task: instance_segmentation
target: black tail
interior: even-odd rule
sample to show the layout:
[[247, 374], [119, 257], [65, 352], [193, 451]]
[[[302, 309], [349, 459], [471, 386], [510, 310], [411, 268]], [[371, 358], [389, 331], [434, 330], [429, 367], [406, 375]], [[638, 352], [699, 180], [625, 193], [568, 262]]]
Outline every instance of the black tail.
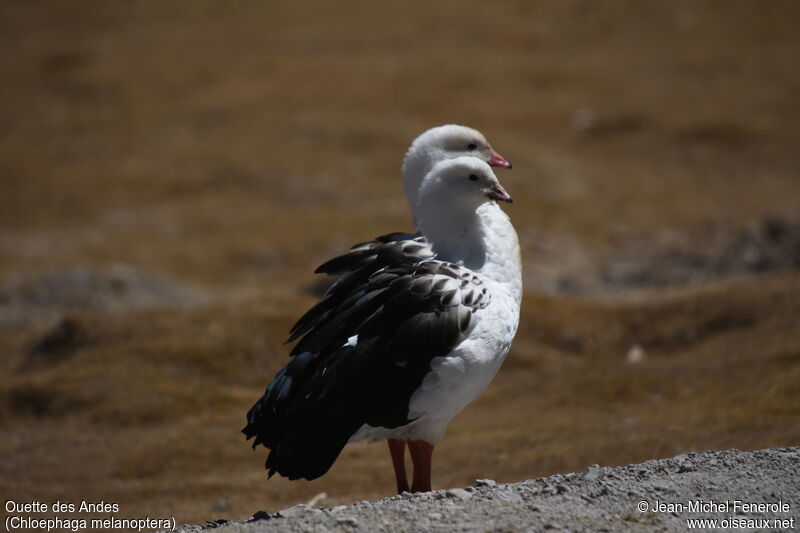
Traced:
[[247, 424], [242, 431], [248, 440], [254, 437], [253, 448], [261, 444], [270, 450], [266, 463], [270, 478], [275, 472], [292, 480], [303, 478], [311, 480], [321, 476], [328, 471], [350, 438], [364, 423], [363, 405], [359, 405], [357, 392], [337, 381], [335, 364], [323, 371], [317, 354], [307, 352], [296, 355], [277, 375], [264, 394], [247, 413]]

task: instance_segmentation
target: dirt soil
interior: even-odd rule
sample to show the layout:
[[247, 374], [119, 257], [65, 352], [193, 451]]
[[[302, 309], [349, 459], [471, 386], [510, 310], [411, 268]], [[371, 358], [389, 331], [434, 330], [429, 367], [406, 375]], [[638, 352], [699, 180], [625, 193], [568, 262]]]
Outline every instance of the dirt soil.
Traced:
[[347, 3], [194, 0], [182, 2], [68, 0], [7, 0], [0, 7], [0, 174], [0, 491], [14, 501], [99, 500], [119, 503], [119, 517], [175, 516], [178, 523], [203, 523], [211, 517], [246, 518], [257, 508], [270, 512], [313, 499], [327, 507], [390, 496], [394, 489], [388, 453], [383, 445], [350, 445], [327, 475], [312, 482], [265, 478], [265, 450], [252, 451], [241, 437], [245, 413], [287, 358], [286, 331], [330, 281], [311, 274], [318, 264], [356, 242], [411, 226], [398, 174], [408, 142], [430, 126], [454, 121], [479, 128], [515, 167], [498, 175], [516, 202], [507, 208], [521, 238], [526, 289], [519, 333], [503, 368], [487, 392], [454, 421], [434, 454], [434, 488], [461, 487], [483, 477], [506, 483], [604, 465], [623, 465], [695, 451], [796, 446], [800, 443], [800, 149], [800, 3], [793, 1], [563, 1]]

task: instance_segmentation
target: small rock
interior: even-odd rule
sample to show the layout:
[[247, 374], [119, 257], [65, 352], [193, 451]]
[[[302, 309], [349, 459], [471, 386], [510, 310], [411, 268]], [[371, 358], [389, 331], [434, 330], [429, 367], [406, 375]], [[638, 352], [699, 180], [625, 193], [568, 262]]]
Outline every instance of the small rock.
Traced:
[[449, 489], [444, 493], [448, 498], [452, 498], [462, 500], [467, 500], [472, 497], [472, 493], [467, 490], [459, 488], [455, 488], [453, 489]]
[[439, 520], [442, 518], [442, 514], [441, 513], [433, 512], [435, 513], [431, 513], [427, 516], [432, 520]]
[[268, 520], [274, 518], [279, 518], [282, 516], [278, 513], [272, 515], [262, 510], [255, 512], [249, 522], [252, 522], [262, 520]]
[[326, 498], [327, 500], [327, 494], [326, 492], [322, 492], [316, 495], [307, 502], [307, 505], [311, 507], [318, 507]]
[[496, 486], [497, 482], [495, 480], [487, 479], [477, 479], [475, 482], [475, 486], [479, 487], [484, 486]]
[[357, 527], [358, 526], [358, 522], [355, 518], [351, 517], [345, 517], [337, 519], [337, 524], [340, 525], [348, 525], [353, 527]]
[[642, 346], [638, 344], [634, 344], [627, 352], [626, 359], [629, 364], [638, 364], [644, 361], [646, 354], [645, 350]]
[[287, 518], [298, 515], [308, 513], [319, 513], [320, 511], [309, 506], [309, 505], [301, 503], [286, 509], [279, 511], [280, 516]]
[[514, 503], [522, 501], [522, 499], [519, 495], [514, 492], [508, 491], [497, 491], [494, 496], [498, 500], [509, 503]]
[[593, 464], [588, 467], [581, 475], [581, 479], [588, 481], [594, 481], [602, 479], [604, 476], [604, 472], [602, 468], [597, 464]]

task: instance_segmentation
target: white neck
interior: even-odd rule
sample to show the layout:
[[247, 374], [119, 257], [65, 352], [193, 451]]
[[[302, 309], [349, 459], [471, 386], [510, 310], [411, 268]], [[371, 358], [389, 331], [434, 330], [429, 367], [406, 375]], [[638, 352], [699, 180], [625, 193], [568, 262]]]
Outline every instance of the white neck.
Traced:
[[418, 140], [412, 144], [405, 156], [402, 167], [403, 184], [414, 222], [418, 227], [417, 205], [418, 201], [419, 189], [423, 179], [431, 170], [434, 162], [444, 158], [440, 150], [428, 147], [423, 143]]
[[[452, 205], [447, 206], [453, 210], [445, 216], [435, 207], [443, 205], [433, 199], [418, 212], [419, 229], [431, 243], [439, 259], [462, 264], [487, 278], [496, 282], [514, 298], [520, 302], [522, 287], [520, 252], [518, 238], [509, 218], [495, 202], [486, 202], [475, 209]], [[424, 209], [429, 205], [434, 209]]]

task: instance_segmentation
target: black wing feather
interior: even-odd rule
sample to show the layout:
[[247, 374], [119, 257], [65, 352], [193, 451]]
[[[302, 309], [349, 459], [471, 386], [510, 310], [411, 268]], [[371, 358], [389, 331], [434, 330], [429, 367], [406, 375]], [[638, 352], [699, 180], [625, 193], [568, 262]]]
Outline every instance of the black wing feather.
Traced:
[[[323, 264], [317, 271], [338, 274], [339, 278], [326, 293], [292, 328], [289, 341], [300, 339], [291, 352], [294, 357], [276, 376], [261, 398], [248, 412], [244, 435], [271, 450], [266, 462], [270, 476], [277, 472], [291, 479], [319, 477], [328, 470], [351, 436], [364, 424], [392, 428], [409, 423], [408, 408], [410, 398], [430, 369], [430, 362], [434, 357], [446, 355], [468, 334], [474, 312], [488, 305], [489, 298], [480, 279], [467, 269], [454, 264], [435, 260], [430, 245], [419, 235], [395, 233], [355, 246], [349, 252]], [[358, 335], [358, 341], [354, 346], [347, 340]]]
[[419, 234], [392, 233], [378, 237], [372, 241], [355, 245], [348, 253], [330, 260], [317, 268], [315, 272], [339, 275], [339, 279], [328, 289], [322, 299], [299, 319], [290, 331], [290, 336], [287, 342], [295, 341], [328, 317], [330, 311], [335, 308], [340, 308], [344, 299], [349, 297], [355, 289], [362, 286], [372, 275], [390, 265], [395, 265], [400, 263], [415, 262], [434, 258], [434, 254], [427, 240]]

